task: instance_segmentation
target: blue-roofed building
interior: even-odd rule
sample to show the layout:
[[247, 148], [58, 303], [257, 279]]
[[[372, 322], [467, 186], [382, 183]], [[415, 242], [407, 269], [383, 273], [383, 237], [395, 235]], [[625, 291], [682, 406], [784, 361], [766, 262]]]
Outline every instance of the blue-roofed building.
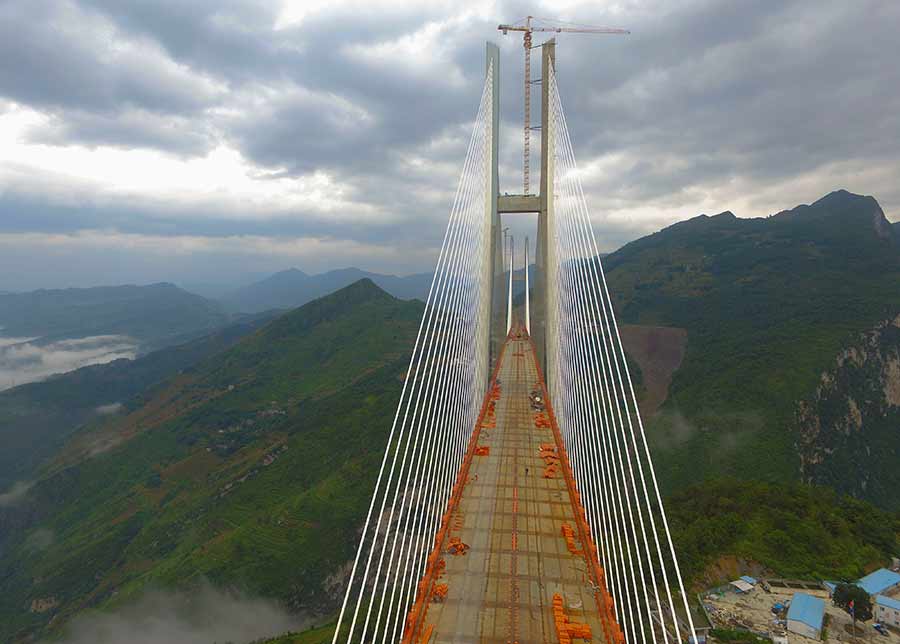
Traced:
[[900, 627], [900, 600], [883, 595], [878, 595], [873, 599], [874, 616], [876, 621], [895, 627]]
[[787, 627], [788, 631], [814, 639], [819, 639], [823, 623], [825, 611], [825, 604], [823, 600], [804, 593], [794, 593], [787, 614]]
[[739, 578], [746, 582], [750, 584], [755, 586], [758, 582], [756, 578], [746, 575], [744, 575]]
[[884, 568], [881, 568], [860, 579], [857, 584], [867, 592], [871, 596], [887, 593], [896, 589], [900, 589], [900, 573], [895, 572]]

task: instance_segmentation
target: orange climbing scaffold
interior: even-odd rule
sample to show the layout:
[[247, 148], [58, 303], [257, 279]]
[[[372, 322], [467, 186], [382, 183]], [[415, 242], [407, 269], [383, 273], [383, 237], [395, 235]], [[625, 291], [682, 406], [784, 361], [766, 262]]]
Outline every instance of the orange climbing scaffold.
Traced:
[[545, 443], [540, 445], [540, 457], [544, 460], [545, 466], [543, 474], [543, 478], [554, 478], [559, 469], [559, 457], [555, 446], [551, 444]]
[[556, 592], [553, 597], [552, 607], [553, 606], [554, 623], [560, 644], [571, 644], [573, 639], [592, 640], [592, 633], [589, 625], [571, 621], [564, 611], [564, 604], [562, 596]]
[[582, 555], [584, 554], [583, 550], [579, 549], [575, 543], [575, 530], [567, 523], [563, 523], [561, 530], [561, 532], [566, 542], [569, 552], [575, 555]]

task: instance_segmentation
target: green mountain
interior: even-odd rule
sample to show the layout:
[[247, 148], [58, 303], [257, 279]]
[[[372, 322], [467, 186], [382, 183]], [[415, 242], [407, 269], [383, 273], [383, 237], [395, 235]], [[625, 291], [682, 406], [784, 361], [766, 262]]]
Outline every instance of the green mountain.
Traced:
[[[627, 324], [674, 327], [686, 330], [687, 343], [683, 359], [673, 377], [664, 406], [647, 424], [666, 489], [680, 488], [705, 477], [728, 473], [739, 478], [787, 482], [801, 478], [799, 415], [802, 402], [812, 397], [824, 373], [840, 353], [861, 334], [900, 313], [900, 246], [875, 199], [838, 190], [812, 204], [758, 219], [739, 219], [730, 213], [692, 218], [627, 245], [604, 260], [620, 320]], [[810, 481], [825, 481], [842, 491], [860, 492], [850, 471], [825, 473], [827, 462]], [[871, 477], [893, 476], [885, 459], [877, 461]], [[900, 435], [894, 432], [890, 449], [897, 453]], [[900, 496], [894, 494], [890, 506], [900, 506]]]
[[231, 347], [156, 386], [128, 404], [128, 412], [78, 430], [32, 486], [14, 502], [0, 505], [0, 534], [6, 535], [0, 558], [0, 642], [42, 634], [82, 612], [127, 600], [146, 588], [202, 579], [278, 600], [295, 610], [316, 613], [334, 609], [336, 575], [352, 553], [397, 399], [423, 305], [396, 300], [366, 279], [281, 317]]
[[144, 286], [123, 286], [34, 291], [25, 293], [0, 294], [0, 331], [7, 337], [37, 337], [49, 340], [95, 336], [118, 335], [128, 336], [139, 342], [145, 351], [177, 343], [209, 332], [226, 322], [227, 317], [217, 304], [166, 283]]
[[44, 380], [0, 392], [0, 464], [0, 491], [10, 487], [15, 481], [31, 481], [37, 467], [56, 452], [79, 426], [102, 419], [105, 415], [132, 412], [136, 402], [133, 398], [160, 381], [189, 367], [201, 360], [224, 350], [272, 318], [268, 316], [248, 320], [225, 328], [210, 335], [184, 344], [159, 350], [133, 360], [120, 359], [110, 363], [90, 366]]

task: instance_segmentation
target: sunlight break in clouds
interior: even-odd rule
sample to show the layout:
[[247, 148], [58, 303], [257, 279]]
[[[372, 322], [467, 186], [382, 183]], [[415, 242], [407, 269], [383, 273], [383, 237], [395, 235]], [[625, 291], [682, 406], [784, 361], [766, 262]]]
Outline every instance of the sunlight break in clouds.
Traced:
[[56, 144], [34, 141], [31, 133], [50, 123], [48, 115], [24, 106], [12, 105], [0, 121], [0, 190], [14, 186], [24, 187], [26, 192], [40, 192], [55, 201], [83, 201], [88, 194], [91, 201], [109, 202], [135, 198], [163, 210], [206, 205], [222, 214], [231, 212], [242, 217], [252, 217], [255, 212], [263, 211], [268, 215], [293, 212], [299, 209], [331, 216], [368, 210], [365, 206], [348, 201], [346, 191], [324, 171], [315, 171], [300, 177], [279, 176], [262, 172], [260, 168], [247, 161], [240, 151], [224, 143], [219, 143], [204, 155], [184, 158], [153, 149], [122, 149], [117, 147]]

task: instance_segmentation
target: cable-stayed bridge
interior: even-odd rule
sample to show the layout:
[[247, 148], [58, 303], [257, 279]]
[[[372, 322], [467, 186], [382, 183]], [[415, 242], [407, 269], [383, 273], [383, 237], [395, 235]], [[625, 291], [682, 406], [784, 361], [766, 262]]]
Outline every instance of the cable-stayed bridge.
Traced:
[[[554, 40], [542, 45], [541, 194], [500, 195], [498, 189], [499, 49], [488, 43], [485, 80], [477, 115], [430, 291], [357, 551], [333, 641], [426, 643], [431, 642], [545, 642], [602, 641], [610, 644], [696, 641], [695, 631], [578, 171], [556, 77]], [[506, 262], [501, 235], [501, 214], [538, 213], [535, 283], [525, 290], [524, 313], [517, 318], [512, 307], [513, 253]]]

